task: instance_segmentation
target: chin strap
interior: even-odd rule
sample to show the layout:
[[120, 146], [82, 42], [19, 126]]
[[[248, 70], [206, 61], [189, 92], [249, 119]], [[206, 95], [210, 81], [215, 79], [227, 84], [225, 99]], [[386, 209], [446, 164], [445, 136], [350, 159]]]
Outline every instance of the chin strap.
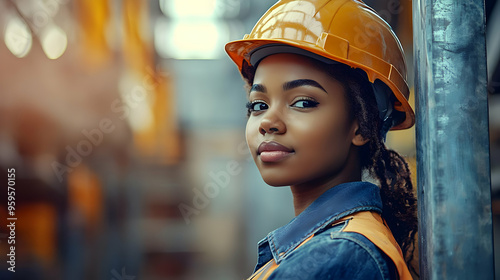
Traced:
[[371, 84], [376, 100], [379, 111], [379, 118], [381, 119], [382, 123], [380, 131], [380, 135], [382, 139], [386, 140], [387, 133], [394, 124], [393, 111], [392, 91], [382, 82], [379, 80], [375, 80], [375, 82]]
[[[387, 133], [393, 125], [397, 122], [396, 112], [393, 107], [394, 101], [394, 97], [390, 88], [385, 84], [381, 81], [377, 79], [374, 83], [370, 83], [376, 100], [379, 114], [379, 118], [381, 121], [381, 127], [379, 132], [382, 139], [385, 141]], [[368, 79], [365, 71], [359, 68], [355, 71], [360, 74], [364, 79]]]

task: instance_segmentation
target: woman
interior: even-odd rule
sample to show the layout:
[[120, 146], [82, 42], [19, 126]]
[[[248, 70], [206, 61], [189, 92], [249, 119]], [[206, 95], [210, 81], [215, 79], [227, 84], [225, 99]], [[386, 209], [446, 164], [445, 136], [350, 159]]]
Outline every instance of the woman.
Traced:
[[[259, 259], [251, 279], [411, 279], [407, 264], [413, 258], [414, 238], [417, 230], [416, 205], [408, 166], [401, 156], [385, 147], [384, 140], [388, 129], [409, 129], [414, 123], [414, 114], [407, 101], [409, 94], [406, 78], [406, 67], [400, 43], [388, 25], [371, 9], [359, 0], [286, 0], [277, 2], [260, 20], [245, 39], [226, 44], [226, 50], [239, 69], [248, 86], [248, 120], [246, 132], [247, 143], [264, 181], [273, 186], [290, 186], [294, 200], [295, 217], [289, 224], [272, 232], [259, 243]], [[364, 170], [381, 185], [361, 181]]]

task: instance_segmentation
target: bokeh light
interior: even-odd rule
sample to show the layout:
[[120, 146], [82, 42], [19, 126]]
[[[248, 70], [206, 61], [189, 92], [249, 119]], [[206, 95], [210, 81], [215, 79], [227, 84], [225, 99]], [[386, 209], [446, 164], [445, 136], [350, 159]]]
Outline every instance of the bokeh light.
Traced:
[[66, 50], [68, 41], [66, 33], [59, 27], [54, 25], [50, 25], [45, 28], [44, 32], [40, 36], [42, 47], [46, 55], [50, 59], [56, 59], [63, 55]]
[[32, 37], [31, 32], [28, 26], [24, 21], [17, 17], [12, 17], [8, 22], [5, 31], [4, 36], [4, 40], [7, 47], [15, 56], [21, 58], [27, 55], [31, 49], [32, 45]]

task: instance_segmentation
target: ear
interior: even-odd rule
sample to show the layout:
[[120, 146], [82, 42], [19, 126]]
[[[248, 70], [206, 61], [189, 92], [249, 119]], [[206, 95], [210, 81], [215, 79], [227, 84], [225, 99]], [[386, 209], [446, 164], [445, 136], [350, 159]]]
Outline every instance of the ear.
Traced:
[[359, 125], [357, 121], [356, 120], [353, 124], [353, 130], [354, 134], [352, 140], [352, 144], [356, 146], [362, 146], [366, 144], [369, 140], [370, 139], [365, 139], [365, 137], [363, 137], [359, 131]]

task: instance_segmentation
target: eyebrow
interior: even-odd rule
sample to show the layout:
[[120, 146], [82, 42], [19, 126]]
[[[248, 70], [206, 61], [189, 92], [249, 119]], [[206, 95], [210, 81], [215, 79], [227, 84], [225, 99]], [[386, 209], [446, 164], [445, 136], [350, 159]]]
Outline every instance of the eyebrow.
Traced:
[[252, 92], [261, 92], [266, 93], [267, 91], [266, 87], [264, 85], [260, 84], [253, 84], [249, 92], [251, 93]]
[[[298, 80], [294, 80], [287, 82], [285, 82], [282, 87], [284, 91], [286, 91], [299, 87], [306, 86], [310, 86], [318, 88], [327, 93], [323, 86], [322, 86], [317, 82], [313, 80], [309, 79], [296, 79]], [[267, 90], [265, 86], [261, 84], [253, 84], [249, 92], [249, 93], [254, 92], [258, 92], [267, 93]]]
[[309, 79], [297, 79], [299, 80], [295, 80], [287, 82], [283, 84], [283, 89], [284, 91], [291, 90], [291, 89], [303, 86], [310, 86], [318, 88], [322, 90], [326, 93], [328, 92], [317, 82], [313, 80]]

